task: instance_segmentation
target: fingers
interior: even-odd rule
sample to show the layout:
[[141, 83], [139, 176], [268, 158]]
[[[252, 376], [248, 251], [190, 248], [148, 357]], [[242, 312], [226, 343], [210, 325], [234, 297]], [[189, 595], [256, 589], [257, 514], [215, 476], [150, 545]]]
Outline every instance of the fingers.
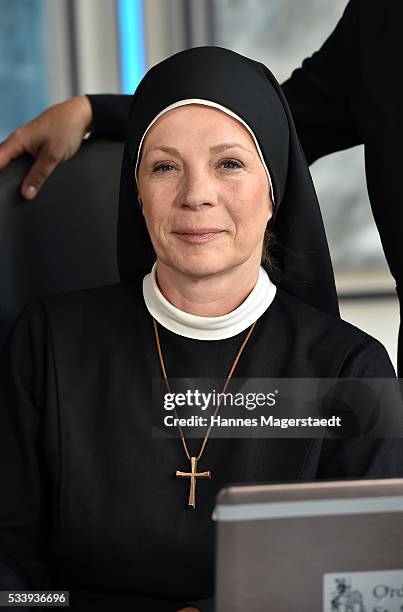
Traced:
[[22, 195], [27, 199], [31, 200], [36, 196], [43, 186], [48, 177], [63, 160], [63, 156], [62, 155], [44, 148], [39, 151], [36, 159], [22, 183], [21, 190]]
[[11, 161], [25, 152], [29, 153], [34, 157], [35, 161], [23, 181], [21, 187], [21, 194], [28, 199], [33, 199], [38, 193], [53, 170], [63, 161], [72, 157], [79, 149], [82, 143], [82, 139], [92, 120], [92, 108], [87, 96], [77, 96], [65, 102], [52, 106], [30, 122], [15, 130], [0, 146], [0, 170], [7, 166]]
[[45, 181], [55, 168], [63, 159], [63, 155], [47, 146], [44, 146], [36, 152], [35, 142], [27, 129], [27, 125], [15, 130], [4, 142], [0, 144], [0, 170], [4, 169], [11, 161], [26, 152], [30, 153], [36, 157], [36, 159], [23, 181], [21, 188], [22, 195], [28, 199], [33, 199], [42, 187]]

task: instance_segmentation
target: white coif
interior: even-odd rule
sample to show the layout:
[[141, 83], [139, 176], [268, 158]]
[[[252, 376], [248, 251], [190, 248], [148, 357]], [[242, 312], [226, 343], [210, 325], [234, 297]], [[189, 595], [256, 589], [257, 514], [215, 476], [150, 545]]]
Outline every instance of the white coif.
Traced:
[[245, 330], [257, 320], [270, 306], [276, 294], [276, 287], [271, 281], [263, 267], [261, 267], [256, 285], [243, 303], [234, 310], [227, 314], [215, 317], [207, 317], [190, 314], [175, 307], [162, 295], [156, 280], [156, 263], [154, 263], [151, 272], [143, 278], [143, 294], [146, 306], [151, 315], [163, 326], [176, 334], [193, 339], [204, 340], [220, 340], [232, 337]]

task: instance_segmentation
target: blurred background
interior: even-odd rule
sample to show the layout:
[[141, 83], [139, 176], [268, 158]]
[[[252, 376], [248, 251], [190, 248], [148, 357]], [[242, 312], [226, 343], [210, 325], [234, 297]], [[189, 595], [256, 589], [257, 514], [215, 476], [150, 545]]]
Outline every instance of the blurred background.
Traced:
[[[0, 0], [0, 140], [4, 138], [19, 125], [31, 119], [50, 105], [76, 94], [95, 93], [132, 93], [148, 68], [173, 53], [188, 47], [211, 44], [227, 47], [266, 64], [281, 83], [308, 56], [318, 49], [331, 32], [343, 13], [348, 0]], [[371, 213], [366, 190], [362, 146], [319, 159], [311, 168], [323, 215], [336, 275], [342, 316], [376, 337], [386, 346], [395, 365], [398, 328], [398, 305], [393, 280], [387, 268], [379, 238]]]

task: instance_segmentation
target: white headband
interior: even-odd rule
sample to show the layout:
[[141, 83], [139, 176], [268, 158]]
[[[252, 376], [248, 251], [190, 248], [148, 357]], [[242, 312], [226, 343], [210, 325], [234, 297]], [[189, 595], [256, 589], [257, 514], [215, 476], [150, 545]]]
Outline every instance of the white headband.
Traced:
[[275, 204], [274, 199], [274, 193], [272, 180], [259, 145], [254, 133], [245, 121], [234, 112], [215, 102], [208, 100], [193, 98], [195, 99], [185, 99], [174, 103], [165, 108], [155, 116], [146, 129], [143, 135], [139, 145], [135, 167], [135, 179], [138, 186], [138, 180], [137, 173], [140, 153], [145, 136], [151, 127], [162, 115], [171, 110], [178, 107], [191, 104], [198, 104], [216, 108], [239, 121], [248, 131], [252, 137], [260, 158], [269, 180], [272, 203]]

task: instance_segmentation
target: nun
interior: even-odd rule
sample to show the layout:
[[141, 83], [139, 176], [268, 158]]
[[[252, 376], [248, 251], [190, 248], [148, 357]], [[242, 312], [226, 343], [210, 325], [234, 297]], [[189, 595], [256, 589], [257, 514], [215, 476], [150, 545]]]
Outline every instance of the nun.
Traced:
[[[340, 319], [330, 257], [315, 191], [287, 104], [276, 79], [264, 65], [223, 48], [201, 47], [180, 52], [150, 69], [133, 96], [121, 175], [118, 245], [120, 284], [43, 298], [27, 306], [14, 327], [2, 357], [0, 372], [0, 553], [2, 588], [67, 589], [72, 609], [176, 611], [190, 605], [208, 611], [214, 594], [214, 532], [211, 518], [216, 493], [227, 484], [401, 475], [403, 462], [400, 447], [387, 440], [213, 438], [207, 430], [202, 438], [152, 437], [152, 380], [162, 377], [168, 387], [172, 378], [347, 378], [356, 377], [393, 378], [396, 374], [381, 343]], [[189, 495], [189, 471], [204, 476]]]

